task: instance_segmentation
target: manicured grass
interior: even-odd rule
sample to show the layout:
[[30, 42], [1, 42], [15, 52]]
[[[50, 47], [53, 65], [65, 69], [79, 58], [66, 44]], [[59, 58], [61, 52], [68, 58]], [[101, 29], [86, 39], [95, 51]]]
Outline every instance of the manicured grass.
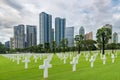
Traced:
[[[51, 60], [52, 68], [49, 68], [49, 78], [46, 80], [120, 80], [120, 51], [118, 51], [118, 56], [115, 60], [115, 63], [112, 63], [111, 61], [111, 57], [109, 56], [107, 56], [107, 61], [105, 65], [102, 64], [102, 59], [101, 61], [99, 54], [94, 64], [94, 68], [91, 68], [90, 65], [90, 61], [86, 62], [84, 55], [81, 55], [79, 61], [79, 63], [77, 65], [77, 70], [76, 72], [72, 72], [72, 65], [70, 63], [71, 60], [68, 57], [67, 62], [67, 64], [63, 64], [63, 60], [61, 60], [56, 56], [58, 55], [54, 55], [52, 61]], [[44, 80], [43, 75], [43, 70], [39, 69], [39, 65], [41, 64], [41, 65], [43, 64], [43, 60], [38, 60], [38, 63], [34, 63], [33, 57], [32, 59], [31, 57], [31, 62], [29, 63], [29, 67], [26, 71], [26, 69], [24, 69], [24, 63], [21, 61], [19, 65], [17, 65], [17, 61], [13, 62], [6, 58], [2, 56], [0, 56], [0, 80]]]

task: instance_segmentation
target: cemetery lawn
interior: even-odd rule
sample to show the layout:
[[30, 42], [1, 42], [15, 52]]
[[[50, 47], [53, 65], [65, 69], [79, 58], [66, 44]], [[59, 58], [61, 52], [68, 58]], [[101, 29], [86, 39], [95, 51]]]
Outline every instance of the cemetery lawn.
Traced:
[[[66, 64], [63, 64], [63, 60], [61, 60], [56, 56], [58, 55], [54, 55], [51, 62], [52, 66], [52, 68], [49, 68], [49, 76], [47, 80], [120, 80], [120, 51], [118, 51], [118, 56], [115, 60], [115, 63], [112, 63], [111, 60], [111, 56], [108, 56], [107, 54], [107, 60], [105, 65], [103, 65], [102, 60], [101, 61], [99, 54], [94, 64], [94, 68], [91, 68], [90, 65], [90, 61], [86, 62], [84, 55], [81, 55], [79, 61], [79, 63], [77, 65], [76, 72], [72, 72], [72, 65], [70, 63], [71, 60], [68, 57]], [[38, 60], [37, 64], [36, 62], [35, 64], [33, 58], [31, 58], [31, 61], [28, 66], [28, 69], [24, 69], [24, 63], [21, 61], [19, 65], [17, 65], [17, 61], [13, 62], [6, 58], [0, 55], [0, 80], [44, 80], [43, 75], [43, 70], [41, 69], [39, 69], [39, 65], [41, 65], [43, 64], [43, 60]]]

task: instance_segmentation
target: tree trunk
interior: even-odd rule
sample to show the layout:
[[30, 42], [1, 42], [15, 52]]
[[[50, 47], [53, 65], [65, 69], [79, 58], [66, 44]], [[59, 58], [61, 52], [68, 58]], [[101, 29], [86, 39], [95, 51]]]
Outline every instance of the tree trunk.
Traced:
[[79, 55], [80, 53], [80, 46], [79, 44], [78, 53]]
[[102, 52], [104, 56], [105, 52], [104, 53], [105, 47], [104, 38], [104, 34], [102, 34], [102, 38], [103, 44], [102, 43], [103, 49], [102, 51], [104, 52]]

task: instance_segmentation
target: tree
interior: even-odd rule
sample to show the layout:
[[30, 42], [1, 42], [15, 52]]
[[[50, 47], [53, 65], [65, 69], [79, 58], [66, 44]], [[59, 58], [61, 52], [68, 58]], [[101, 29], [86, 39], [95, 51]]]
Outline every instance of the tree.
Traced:
[[97, 48], [95, 47], [96, 41], [92, 40], [86, 40], [86, 45], [87, 49], [91, 52], [91, 50], [95, 50]]
[[42, 52], [41, 53], [44, 52], [43, 48], [43, 44], [39, 44], [37, 47], [37, 52], [40, 52], [38, 53]]
[[50, 44], [49, 43], [45, 43], [44, 46], [44, 48], [45, 52], [49, 52], [50, 50]]
[[112, 49], [112, 53], [114, 54], [116, 47], [117, 49], [117, 44], [115, 43], [110, 43], [112, 44], [108, 44], [107, 47], [106, 45], [107, 49]]
[[104, 55], [105, 54], [104, 49], [105, 51], [105, 46], [108, 42], [111, 37], [112, 32], [110, 28], [103, 28], [105, 27], [102, 28], [97, 30], [97, 32], [96, 36], [98, 44], [102, 44], [102, 54]]
[[67, 39], [63, 39], [60, 44], [64, 53], [65, 53], [65, 52], [68, 48], [68, 40]]
[[76, 45], [78, 49], [78, 54], [80, 54], [81, 46], [83, 42], [84, 37], [82, 36], [84, 35], [76, 35], [75, 37]]
[[6, 48], [5, 47], [0, 41], [0, 54], [7, 53], [5, 52], [10, 50]]
[[55, 55], [56, 49], [56, 45], [57, 47], [56, 42], [57, 41], [52, 41], [52, 50]]

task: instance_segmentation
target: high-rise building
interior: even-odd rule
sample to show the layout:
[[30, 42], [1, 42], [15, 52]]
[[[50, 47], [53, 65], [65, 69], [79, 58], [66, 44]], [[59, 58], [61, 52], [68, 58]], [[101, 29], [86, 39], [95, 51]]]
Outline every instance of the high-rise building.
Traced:
[[50, 43], [51, 45], [52, 41], [52, 15], [48, 14], [44, 12], [42, 12], [41, 14], [40, 12], [39, 19], [39, 25], [40, 29], [39, 27], [40, 31], [39, 35], [40, 33], [40, 44], [43, 44], [44, 46], [44, 43]]
[[22, 25], [14, 26], [14, 40], [15, 48], [25, 48], [25, 29], [24, 25], [20, 24]]
[[12, 36], [10, 39], [10, 48], [13, 49], [15, 48], [14, 42], [14, 38]]
[[27, 37], [27, 47], [29, 47], [37, 45], [37, 31], [36, 26], [30, 25], [26, 25], [27, 29], [26, 27], [26, 31], [27, 35], [26, 33]]
[[79, 29], [79, 35], [85, 35], [85, 30], [83, 26]]
[[74, 45], [74, 27], [66, 27], [65, 30], [65, 37], [68, 41], [68, 45], [69, 47], [73, 47]]
[[52, 41], [54, 41], [54, 29], [52, 29]]
[[118, 43], [118, 35], [115, 31], [113, 34], [113, 43]]
[[79, 35], [83, 35], [83, 36], [85, 40], [85, 30], [83, 26], [79, 29]]
[[55, 20], [55, 40], [57, 44], [58, 47], [60, 43], [64, 38], [65, 40], [65, 31], [66, 23], [66, 19], [64, 18], [56, 17]]
[[[106, 26], [102, 26], [105, 28], [109, 28], [111, 31], [112, 32], [112, 25], [108, 24], [104, 25]], [[112, 43], [112, 33], [111, 35], [111, 40], [110, 38], [108, 43]]]
[[86, 34], [85, 37], [86, 40], [93, 40], [93, 34], [94, 33], [90, 32]]
[[5, 46], [6, 48], [10, 48], [10, 41], [6, 41], [8, 42], [5, 42]]

